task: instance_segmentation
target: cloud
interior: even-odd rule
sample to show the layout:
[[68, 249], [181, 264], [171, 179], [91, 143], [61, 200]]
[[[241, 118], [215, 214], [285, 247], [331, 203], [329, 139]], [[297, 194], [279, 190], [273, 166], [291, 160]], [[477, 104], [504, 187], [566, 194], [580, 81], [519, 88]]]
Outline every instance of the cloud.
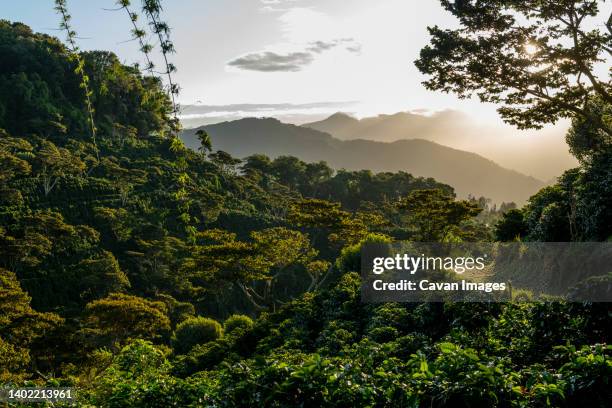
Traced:
[[357, 43], [354, 39], [350, 38], [346, 38], [342, 39], [337, 39], [329, 41], [315, 41], [310, 43], [307, 50], [316, 53], [320, 53], [331, 49], [343, 44], [347, 44], [345, 48], [347, 51], [352, 52], [358, 53], [361, 49], [361, 45]]
[[301, 124], [321, 120], [338, 111], [349, 112], [358, 103], [354, 101], [340, 101], [336, 102], [319, 102], [295, 104], [288, 103], [270, 104], [252, 104], [210, 105], [199, 103], [192, 105], [181, 105], [180, 119], [185, 127], [195, 127], [203, 125], [235, 120], [247, 117], [273, 117], [287, 123]]
[[314, 59], [313, 53], [307, 52], [292, 52], [284, 54], [269, 51], [246, 54], [229, 62], [228, 65], [239, 69], [263, 72], [293, 72], [301, 70], [303, 67], [312, 63]]
[[327, 41], [314, 41], [307, 44], [304, 48], [290, 52], [283, 53], [271, 51], [263, 51], [250, 53], [236, 58], [226, 64], [241, 70], [245, 70], [263, 72], [294, 72], [299, 71], [304, 67], [311, 64], [315, 59], [315, 55], [328, 51], [341, 45], [346, 44], [345, 48], [348, 52], [359, 53], [362, 46], [350, 38], [345, 38]]
[[198, 101], [193, 104], [181, 105], [181, 115], [194, 114], [208, 114], [222, 112], [240, 113], [245, 112], [253, 113], [260, 112], [277, 112], [296, 111], [300, 112], [313, 109], [321, 109], [327, 112], [336, 112], [340, 109], [351, 107], [358, 103], [357, 101], [329, 101], [305, 103], [278, 103], [274, 104], [256, 103], [229, 104], [221, 105], [206, 104], [201, 101]]
[[284, 4], [294, 3], [298, 1], [299, 0], [260, 0], [260, 1], [263, 5], [264, 6], [260, 9], [263, 11], [268, 12], [283, 12], [289, 10], [285, 7], [279, 7], [277, 6], [282, 6]]
[[316, 41], [311, 43], [307, 49], [309, 51], [316, 53], [320, 53], [324, 51], [330, 50], [338, 45], [336, 41]]
[[356, 53], [357, 54], [361, 53], [362, 46], [358, 43], [354, 43], [353, 45], [350, 45], [346, 47], [346, 50], [352, 53]]

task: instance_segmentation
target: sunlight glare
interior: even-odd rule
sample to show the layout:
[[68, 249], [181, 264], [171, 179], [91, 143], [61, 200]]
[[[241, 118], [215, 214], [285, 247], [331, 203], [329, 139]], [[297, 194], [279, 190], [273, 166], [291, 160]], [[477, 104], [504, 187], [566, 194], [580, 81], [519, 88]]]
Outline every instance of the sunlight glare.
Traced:
[[539, 48], [536, 44], [529, 42], [524, 45], [524, 49], [527, 54], [531, 56], [535, 55], [539, 50]]

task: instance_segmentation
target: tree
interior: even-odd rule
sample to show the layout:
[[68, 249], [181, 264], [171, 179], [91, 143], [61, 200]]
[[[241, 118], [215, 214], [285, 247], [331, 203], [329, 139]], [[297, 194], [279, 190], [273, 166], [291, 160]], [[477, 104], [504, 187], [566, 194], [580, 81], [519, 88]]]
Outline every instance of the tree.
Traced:
[[117, 261], [111, 252], [103, 251], [94, 257], [80, 261], [76, 266], [78, 277], [78, 288], [81, 297], [86, 301], [106, 296], [110, 293], [124, 290], [130, 287], [130, 283], [126, 275], [121, 269]]
[[299, 187], [304, 177], [304, 174], [306, 170], [306, 164], [297, 158], [292, 156], [280, 156], [272, 162], [271, 169], [279, 182], [291, 188], [296, 189]]
[[68, 57], [75, 62], [76, 66], [74, 73], [80, 76], [80, 82], [79, 86], [83, 89], [85, 98], [85, 106], [87, 110], [92, 142], [95, 148], [97, 159], [99, 156], [96, 138], [97, 130], [94, 118], [95, 112], [92, 101], [92, 94], [90, 87], [89, 77], [84, 70], [85, 63], [80, 52], [80, 50], [76, 43], [77, 34], [70, 23], [72, 18], [68, 12], [66, 0], [55, 0], [55, 9], [61, 18], [60, 29], [66, 31], [66, 40], [71, 52]]
[[539, 128], [546, 123], [555, 123], [558, 119], [579, 117], [590, 122], [597, 129], [612, 137], [612, 128], [587, 107], [589, 101], [594, 95], [608, 103], [612, 103], [612, 83], [596, 75], [596, 66], [612, 54], [612, 29], [608, 24], [606, 33], [599, 28], [587, 29], [585, 26], [602, 27], [602, 20], [608, 15], [600, 15], [600, 2], [593, 0], [572, 0], [550, 1], [528, 0], [463, 0], [459, 1], [441, 0], [443, 7], [459, 19], [461, 29], [443, 29], [437, 26], [428, 28], [432, 42], [422, 49], [416, 64], [420, 71], [431, 76], [424, 84], [429, 89], [456, 93], [461, 97], [478, 96], [481, 101], [502, 104], [498, 111], [504, 120], [521, 128]]
[[313, 288], [321, 274], [328, 267], [328, 263], [316, 260], [317, 251], [312, 248], [307, 236], [299, 232], [280, 227], [251, 232], [249, 241], [238, 240], [236, 234], [221, 230], [209, 230], [198, 233], [196, 242], [190, 250], [192, 256], [186, 260], [183, 269], [194, 285], [207, 286], [217, 297], [224, 287], [236, 286], [256, 310], [263, 310], [273, 306], [279, 301], [274, 296], [274, 285], [284, 274], [295, 272], [296, 267], [310, 277], [310, 283], [302, 285], [302, 290], [309, 290]]
[[528, 232], [528, 227], [525, 222], [523, 212], [518, 209], [512, 209], [502, 214], [502, 218], [495, 224], [495, 236], [498, 241], [506, 242], [514, 240], [518, 238], [524, 238]]
[[206, 154], [206, 152], [211, 152], [212, 150], [212, 141], [210, 137], [206, 131], [202, 129], [198, 129], [196, 132], [197, 137], [200, 142], [200, 146], [198, 149], [202, 154]]
[[30, 143], [23, 139], [10, 137], [4, 130], [0, 129], [0, 187], [4, 187], [8, 182], [17, 177], [30, 174], [31, 168], [30, 164], [25, 160], [20, 157], [29, 154], [33, 149]]
[[272, 275], [265, 281], [266, 285], [263, 294], [258, 298], [267, 303], [272, 293], [273, 285], [280, 276], [293, 266], [301, 266], [310, 279], [309, 283], [306, 290], [309, 291], [313, 289], [323, 273], [326, 271], [329, 265], [326, 261], [316, 260], [318, 253], [311, 245], [307, 235], [301, 233], [301, 232], [280, 227], [276, 227], [258, 231], [251, 232], [251, 236], [256, 253], [263, 255], [267, 263], [267, 267]]
[[[612, 135], [606, 132], [598, 126], [600, 120], [607, 128], [612, 128], [612, 104], [604, 101], [599, 97], [593, 97], [586, 103], [585, 108], [591, 114], [589, 118], [580, 116], [573, 118], [571, 127], [566, 135], [566, 141], [570, 148], [570, 152], [583, 164], [593, 161], [594, 157], [612, 151]], [[591, 119], [596, 117], [597, 120]]]
[[119, 242], [127, 241], [131, 236], [133, 228], [131, 224], [130, 215], [128, 211], [122, 208], [117, 209], [104, 207], [96, 207], [94, 210], [95, 217], [112, 232], [114, 238]]
[[571, 231], [570, 202], [567, 191], [559, 183], [543, 188], [536, 194], [529, 199], [528, 203], [525, 207], [525, 221], [528, 227], [529, 233], [528, 238], [531, 240], [547, 242], [560, 242], [572, 240]]
[[98, 242], [99, 236], [96, 231], [84, 225], [76, 226], [65, 223], [62, 215], [54, 211], [47, 210], [43, 211], [36, 211], [27, 215], [20, 216], [14, 224], [5, 225], [9, 228], [0, 227], [0, 264], [18, 273], [24, 268], [38, 266], [47, 256], [56, 256], [66, 262], [66, 252], [77, 252], [81, 249], [90, 249], [92, 244]]
[[369, 232], [362, 217], [354, 217], [348, 212], [341, 209], [340, 203], [336, 203], [324, 200], [316, 199], [304, 199], [296, 202], [291, 205], [287, 218], [292, 225], [308, 228], [312, 238], [311, 242], [313, 246], [317, 243], [321, 233], [325, 234], [328, 240], [341, 246], [348, 244], [353, 244], [360, 241]]
[[182, 259], [187, 256], [187, 244], [179, 238], [169, 236], [165, 236], [159, 239], [153, 239], [149, 241], [141, 239], [136, 240], [137, 247], [133, 250], [126, 252], [134, 266], [130, 279], [132, 283], [146, 293], [155, 294], [167, 287], [169, 292], [174, 295], [179, 295], [193, 294], [193, 289], [187, 277], [181, 272]]
[[81, 332], [90, 343], [97, 346], [112, 346], [124, 344], [130, 339], [141, 338], [149, 340], [158, 340], [169, 333], [170, 327], [170, 321], [167, 315], [166, 307], [164, 303], [124, 294], [114, 293], [104, 298], [90, 302], [85, 308], [84, 327]]
[[209, 154], [209, 159], [221, 169], [223, 173], [231, 175], [235, 174], [235, 169], [237, 165], [241, 163], [241, 160], [233, 157], [228, 153], [224, 151], [219, 150], [219, 151]]
[[249, 156], [245, 158], [242, 166], [242, 170], [244, 174], [250, 177], [255, 177], [253, 176], [268, 178], [272, 173], [272, 162], [268, 156], [261, 154], [255, 154]]
[[0, 382], [23, 379], [25, 372], [24, 370], [31, 358], [29, 347], [32, 342], [38, 338], [45, 335], [45, 332], [61, 324], [63, 320], [54, 313], [39, 313], [32, 309], [30, 305], [31, 298], [22, 289], [15, 274], [5, 269], [0, 268]]
[[77, 175], [82, 175], [86, 167], [79, 157], [74, 155], [68, 150], [64, 148], [58, 147], [53, 143], [47, 140], [43, 140], [38, 151], [36, 152], [37, 176], [41, 179], [45, 196], [47, 196], [56, 186], [59, 180], [65, 177]]
[[127, 174], [121, 176], [117, 178], [116, 183], [119, 194], [121, 206], [125, 207], [127, 205], [130, 198], [134, 190], [136, 185], [140, 184], [144, 184], [146, 178], [142, 178], [138, 171], [132, 171]]
[[30, 163], [22, 158], [23, 157], [30, 154], [33, 149], [30, 143], [22, 139], [10, 137], [4, 130], [0, 129], [0, 193], [3, 197], [3, 201], [21, 201], [22, 197], [20, 190], [10, 188], [9, 182], [20, 177], [29, 175], [31, 171], [31, 167]]
[[454, 197], [437, 188], [432, 190], [415, 190], [397, 204], [398, 208], [404, 212], [407, 223], [416, 229], [415, 239], [425, 242], [444, 242], [453, 235], [461, 238], [462, 233], [459, 228], [460, 224], [479, 214], [482, 210], [475, 204], [465, 200], [455, 201]]
[[179, 301], [169, 295], [165, 294], [158, 294], [154, 300], [163, 302], [166, 306], [168, 312], [168, 316], [171, 322], [172, 327], [176, 327], [177, 324], [195, 315], [195, 308], [191, 303]]

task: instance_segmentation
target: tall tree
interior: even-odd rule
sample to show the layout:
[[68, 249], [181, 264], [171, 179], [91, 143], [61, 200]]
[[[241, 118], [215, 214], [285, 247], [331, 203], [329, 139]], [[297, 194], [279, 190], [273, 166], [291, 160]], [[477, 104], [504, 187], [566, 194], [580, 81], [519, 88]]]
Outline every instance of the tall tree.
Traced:
[[398, 203], [398, 208], [404, 212], [407, 223], [416, 229], [416, 234], [415, 238], [423, 242], [444, 242], [452, 236], [461, 237], [461, 232], [458, 227], [464, 222], [477, 215], [482, 211], [477, 205], [468, 201], [455, 201], [454, 197], [437, 188], [432, 190], [415, 190]]
[[62, 319], [57, 315], [50, 313], [40, 313], [32, 309], [30, 305], [31, 298], [22, 289], [14, 273], [0, 267], [0, 382], [5, 382], [23, 379], [25, 366], [30, 362], [30, 354], [29, 345], [37, 338], [44, 335], [46, 331], [62, 323]]
[[36, 154], [36, 171], [37, 175], [41, 180], [45, 196], [46, 196], [56, 187], [58, 182], [63, 178], [83, 174], [86, 168], [85, 164], [78, 156], [74, 155], [66, 148], [58, 147], [53, 143], [47, 140], [43, 140]]
[[217, 292], [224, 286], [236, 286], [256, 309], [264, 310], [277, 304], [273, 290], [276, 282], [283, 274], [297, 269], [304, 271], [311, 281], [304, 285], [309, 290], [313, 288], [321, 275], [327, 268], [327, 263], [317, 260], [317, 251], [312, 248], [307, 236], [299, 232], [280, 227], [251, 232], [250, 241], [237, 240], [236, 234], [221, 230], [208, 230], [198, 234], [198, 241], [191, 250], [192, 256], [186, 262], [183, 268], [193, 281], [197, 284], [205, 285]]
[[142, 298], [118, 293], [114, 293], [105, 298], [93, 301], [86, 306], [84, 320], [85, 327], [81, 330], [81, 334], [93, 345], [100, 346], [110, 346], [123, 345], [127, 340], [136, 338], [157, 339], [164, 335], [168, 335], [170, 330], [170, 321], [167, 315], [167, 309], [164, 303], [156, 301], [152, 301]]
[[421, 50], [420, 57], [415, 63], [422, 72], [432, 77], [423, 83], [429, 89], [455, 93], [462, 97], [478, 96], [481, 101], [502, 104], [498, 111], [504, 120], [521, 128], [539, 128], [546, 123], [553, 123], [562, 118], [580, 117], [592, 122], [594, 126], [610, 136], [612, 128], [587, 107], [588, 100], [595, 95], [612, 104], [612, 85], [608, 75], [598, 76], [597, 65], [607, 62], [612, 54], [612, 30], [608, 24], [606, 33], [600, 29], [606, 23], [607, 15], [600, 15], [600, 2], [595, 0], [567, 0], [551, 1], [529, 0], [441, 0], [443, 7], [459, 19], [461, 27], [457, 29], [444, 29], [437, 26], [428, 27], [432, 42]]

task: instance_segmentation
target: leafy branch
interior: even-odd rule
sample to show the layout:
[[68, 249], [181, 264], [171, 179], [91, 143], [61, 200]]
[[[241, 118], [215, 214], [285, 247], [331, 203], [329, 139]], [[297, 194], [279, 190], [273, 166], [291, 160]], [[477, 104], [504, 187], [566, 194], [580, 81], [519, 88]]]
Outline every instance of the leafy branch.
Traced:
[[170, 29], [169, 25], [160, 19], [160, 15], [162, 8], [160, 0], [142, 0], [142, 8], [149, 21], [149, 25], [154, 33], [158, 38], [162, 55], [166, 69], [164, 73], [168, 79], [168, 92], [172, 99], [173, 111], [175, 122], [177, 121], [178, 107], [176, 101], [176, 97], [179, 93], [180, 89], [178, 85], [173, 81], [172, 74], [177, 71], [175, 65], [170, 62], [168, 58], [169, 54], [175, 53], [174, 45], [170, 39]]
[[144, 54], [147, 64], [145, 68], [151, 75], [154, 75], [154, 64], [151, 60], [150, 53], [153, 48], [153, 46], [145, 41], [146, 31], [137, 25], [138, 18], [139, 16], [130, 8], [131, 4], [130, 0], [117, 0], [117, 4], [126, 12], [132, 24], [133, 28], [131, 31], [132, 35], [132, 39], [138, 40], [140, 48], [140, 51]]

